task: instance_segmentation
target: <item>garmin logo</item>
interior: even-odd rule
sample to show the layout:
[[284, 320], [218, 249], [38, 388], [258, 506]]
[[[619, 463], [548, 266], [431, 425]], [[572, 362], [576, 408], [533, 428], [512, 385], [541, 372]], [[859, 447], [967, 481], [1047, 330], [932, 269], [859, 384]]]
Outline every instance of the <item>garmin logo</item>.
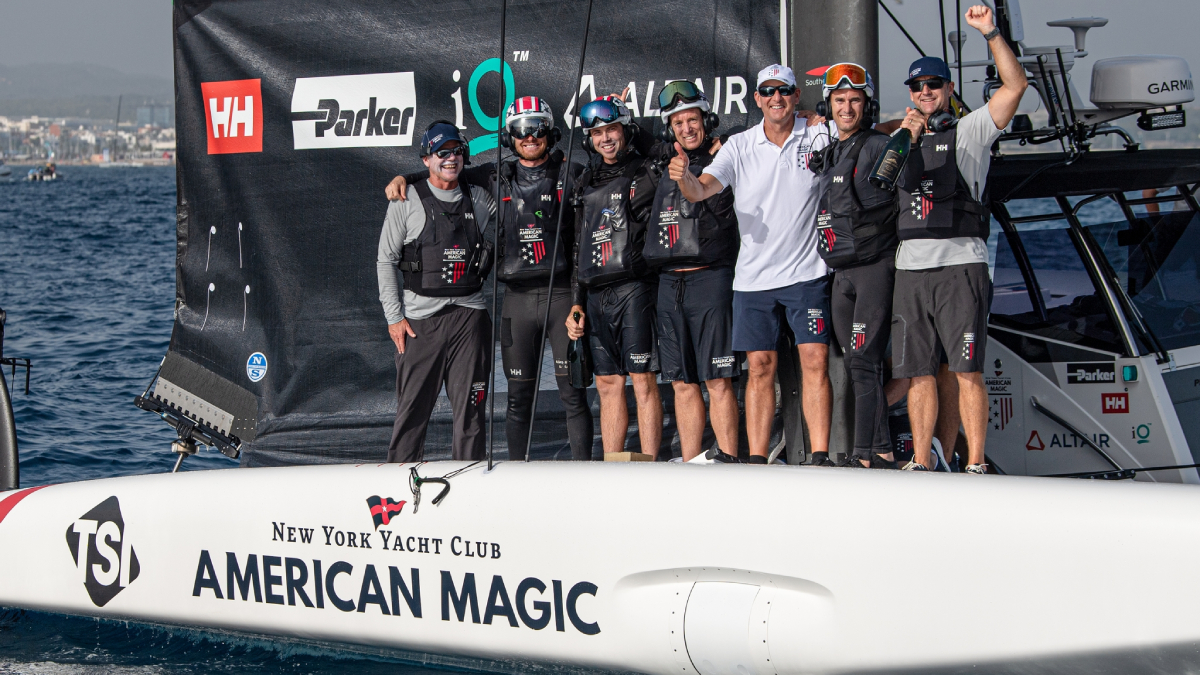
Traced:
[[296, 79], [291, 102], [291, 117], [295, 149], [321, 149], [359, 147], [411, 146], [416, 112], [415, 75], [411, 72], [399, 72]]
[[1075, 384], [1115, 383], [1115, 364], [1091, 363], [1073, 364], [1068, 364], [1067, 371], [1067, 383]]
[[1175, 80], [1160, 82], [1155, 82], [1148, 85], [1147, 91], [1151, 94], [1156, 94], [1174, 91], [1189, 91], [1193, 90], [1193, 82], [1190, 78], [1186, 80]]

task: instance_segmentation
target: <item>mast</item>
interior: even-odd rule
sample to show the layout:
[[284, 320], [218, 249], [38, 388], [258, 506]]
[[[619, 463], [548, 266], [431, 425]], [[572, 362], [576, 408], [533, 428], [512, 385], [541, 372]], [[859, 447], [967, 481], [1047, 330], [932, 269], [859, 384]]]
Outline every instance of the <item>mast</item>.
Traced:
[[808, 71], [845, 61], [854, 62], [866, 67], [878, 84], [879, 55], [878, 40], [878, 0], [844, 0], [836, 3], [799, 0], [789, 0], [790, 32], [789, 64], [795, 72], [801, 93], [800, 108], [812, 110], [821, 97], [821, 78], [817, 75], [806, 75]]

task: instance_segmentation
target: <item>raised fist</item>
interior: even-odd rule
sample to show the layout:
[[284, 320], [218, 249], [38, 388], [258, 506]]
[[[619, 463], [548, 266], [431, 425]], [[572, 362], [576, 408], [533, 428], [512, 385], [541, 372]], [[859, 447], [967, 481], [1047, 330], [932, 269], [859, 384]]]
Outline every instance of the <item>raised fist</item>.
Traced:
[[995, 29], [995, 26], [992, 11], [989, 7], [982, 5], [974, 5], [968, 9], [965, 15], [965, 19], [968, 24], [978, 30], [985, 35]]

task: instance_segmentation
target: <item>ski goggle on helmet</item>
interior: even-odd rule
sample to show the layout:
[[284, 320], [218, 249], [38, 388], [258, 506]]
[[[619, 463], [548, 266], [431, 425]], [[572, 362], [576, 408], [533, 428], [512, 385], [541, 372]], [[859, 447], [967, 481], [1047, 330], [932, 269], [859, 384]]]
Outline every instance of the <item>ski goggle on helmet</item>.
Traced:
[[669, 115], [688, 109], [697, 108], [705, 112], [709, 112], [711, 108], [709, 102], [704, 94], [694, 83], [684, 80], [680, 80], [669, 83], [660, 90], [658, 97], [658, 103], [663, 123], [669, 123]]
[[822, 88], [822, 99], [828, 99], [832, 92], [838, 89], [847, 88], [862, 90], [868, 99], [872, 99], [874, 94], [874, 86], [873, 81], [866, 69], [855, 63], [838, 63], [829, 67], [825, 74], [824, 84]]
[[579, 117], [582, 127], [586, 131], [596, 128], [616, 123], [627, 125], [631, 123], [631, 117], [629, 109], [618, 99], [614, 97], [601, 97], [586, 104], [581, 108]]
[[507, 131], [513, 138], [522, 139], [532, 136], [540, 139], [549, 135], [554, 126], [553, 114], [550, 105], [546, 101], [535, 96], [518, 97], [508, 108], [505, 115], [505, 126]]

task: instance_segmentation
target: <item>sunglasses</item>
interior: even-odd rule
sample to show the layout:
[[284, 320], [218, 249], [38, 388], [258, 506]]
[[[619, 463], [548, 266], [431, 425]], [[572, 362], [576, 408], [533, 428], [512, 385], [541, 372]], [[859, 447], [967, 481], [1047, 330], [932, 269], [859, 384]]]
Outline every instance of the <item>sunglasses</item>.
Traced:
[[784, 97], [790, 96], [796, 92], [796, 87], [793, 85], [771, 85], [767, 86], [758, 86], [757, 91], [762, 98], [772, 98], [777, 91]]
[[658, 93], [658, 103], [661, 110], [666, 111], [674, 107], [680, 100], [684, 103], [693, 103], [704, 98], [703, 94], [694, 83], [682, 80], [669, 83]]
[[523, 139], [531, 137], [538, 139], [544, 138], [550, 134], [550, 125], [544, 120], [522, 120], [512, 125], [509, 130], [509, 134], [515, 139]]
[[452, 155], [456, 155], [461, 157], [465, 157], [467, 153], [467, 149], [466, 146], [461, 145], [453, 148], [443, 148], [438, 150], [434, 153], [438, 158], [443, 159]]
[[931, 79], [911, 82], [909, 86], [911, 92], [916, 93], [921, 92], [924, 87], [928, 87], [932, 92], [943, 88], [946, 82], [943, 78], [932, 78]]

